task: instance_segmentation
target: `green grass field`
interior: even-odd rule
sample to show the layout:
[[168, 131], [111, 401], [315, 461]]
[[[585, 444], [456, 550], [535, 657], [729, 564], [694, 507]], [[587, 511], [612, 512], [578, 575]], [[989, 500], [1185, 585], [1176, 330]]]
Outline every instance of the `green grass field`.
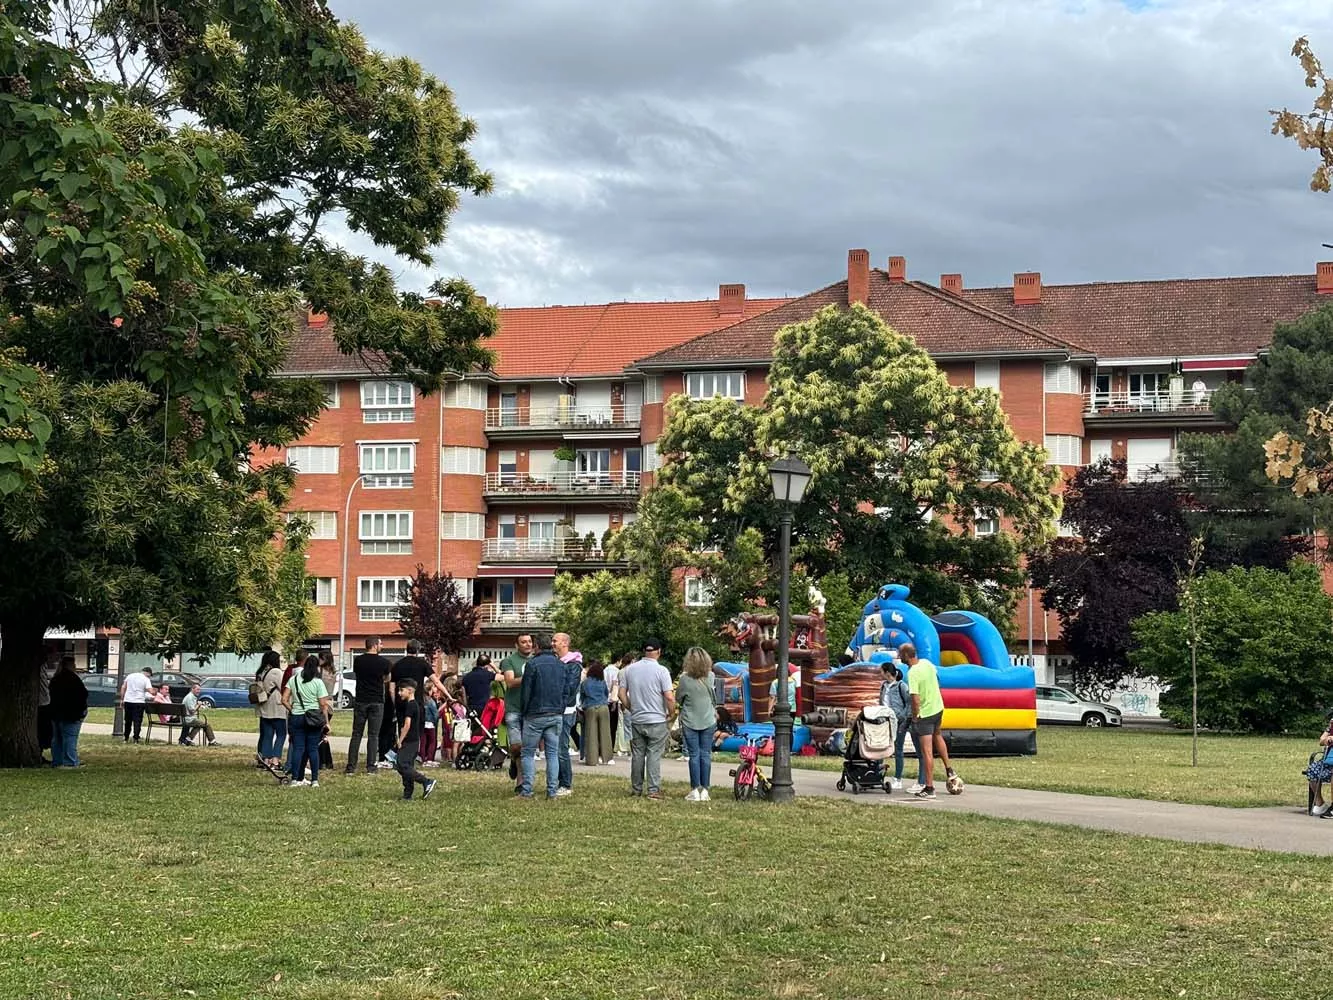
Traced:
[[993, 998], [1326, 997], [1329, 977], [1321, 957], [1333, 910], [1320, 863], [1298, 858], [907, 809], [865, 809], [834, 801], [805, 800], [780, 808], [725, 800], [695, 805], [676, 797], [660, 803], [628, 799], [621, 780], [582, 778], [569, 800], [515, 802], [503, 777], [446, 773], [440, 791], [428, 801], [399, 802], [396, 777], [328, 776], [320, 789], [281, 789], [237, 748], [202, 754], [170, 747], [129, 746], [94, 737], [85, 740], [83, 770], [5, 773], [0, 836], [0, 994], [6, 998], [299, 998], [305, 1000], [484, 998]]
[[[218, 709], [214, 708], [206, 713], [210, 723], [217, 732], [231, 732], [258, 733], [258, 717], [252, 709]], [[352, 711], [335, 711], [331, 728], [331, 735], [346, 737], [350, 736], [352, 721]], [[114, 719], [114, 708], [94, 708], [89, 710], [87, 721], [94, 723], [112, 724]]]
[[[1191, 767], [1190, 733], [1173, 730], [1088, 730], [1078, 727], [1052, 727], [1039, 729], [1037, 756], [965, 759], [958, 761], [957, 769], [967, 782], [1000, 786], [1226, 806], [1286, 805], [1304, 801], [1306, 781], [1300, 774], [1318, 740], [1275, 737], [1200, 735], [1198, 768]], [[798, 758], [797, 766], [836, 770], [842, 766], [839, 758]], [[904, 773], [905, 780], [915, 780], [917, 764], [909, 758]]]

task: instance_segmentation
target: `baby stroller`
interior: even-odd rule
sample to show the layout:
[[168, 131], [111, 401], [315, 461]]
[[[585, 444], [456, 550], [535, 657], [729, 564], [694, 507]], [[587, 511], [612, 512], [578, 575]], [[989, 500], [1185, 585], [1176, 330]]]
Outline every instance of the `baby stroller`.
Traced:
[[497, 698], [490, 698], [479, 715], [474, 711], [469, 711], [467, 722], [470, 728], [470, 734], [465, 740], [455, 737], [458, 744], [454, 765], [457, 770], [475, 770], [498, 769], [508, 761], [508, 750], [499, 743], [496, 734], [504, 716], [504, 700]]
[[873, 705], [865, 707], [857, 717], [846, 749], [842, 771], [836, 787], [842, 792], [849, 786], [854, 794], [863, 790], [880, 789], [890, 795], [893, 787], [884, 773], [883, 760], [893, 753], [896, 736], [896, 717], [888, 706]]

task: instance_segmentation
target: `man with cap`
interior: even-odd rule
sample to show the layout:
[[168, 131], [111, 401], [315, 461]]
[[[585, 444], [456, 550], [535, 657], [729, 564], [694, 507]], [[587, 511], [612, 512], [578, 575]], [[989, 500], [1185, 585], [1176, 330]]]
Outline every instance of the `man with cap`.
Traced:
[[668, 721], [675, 711], [675, 698], [670, 674], [660, 662], [662, 641], [651, 637], [644, 644], [642, 657], [623, 669], [620, 676], [620, 702], [632, 723], [631, 758], [631, 795], [644, 795], [645, 770], [647, 779], [647, 798], [661, 800], [661, 762], [668, 740]]

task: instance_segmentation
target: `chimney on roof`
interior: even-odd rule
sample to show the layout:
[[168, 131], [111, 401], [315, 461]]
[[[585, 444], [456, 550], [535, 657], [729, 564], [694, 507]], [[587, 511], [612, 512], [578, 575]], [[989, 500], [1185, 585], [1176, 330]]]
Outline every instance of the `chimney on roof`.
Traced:
[[323, 327], [328, 321], [328, 316], [326, 313], [318, 312], [312, 308], [308, 308], [307, 313], [307, 326], [314, 328]]
[[488, 305], [488, 300], [486, 296], [482, 295], [474, 295], [475, 299], [477, 303], [482, 306]]
[[953, 273], [949, 274], [942, 274], [940, 278], [940, 288], [944, 291], [957, 296], [961, 296], [963, 291], [963, 279], [961, 273]]
[[902, 256], [890, 256], [888, 259], [888, 266], [887, 270], [888, 278], [891, 283], [904, 283], [906, 280], [906, 259]]
[[719, 315], [733, 315], [738, 316], [743, 315], [745, 306], [745, 284], [720, 284], [719, 289], [719, 300], [718, 311]]
[[1316, 289], [1318, 294], [1333, 294], [1333, 262], [1318, 262], [1316, 270]]
[[858, 303], [864, 305], [868, 305], [870, 258], [868, 250], [864, 249], [853, 249], [848, 252], [847, 290], [847, 304], [851, 306]]
[[1041, 276], [1039, 272], [1014, 273], [1013, 286], [1013, 297], [1014, 305], [1032, 305], [1039, 304], [1041, 300]]

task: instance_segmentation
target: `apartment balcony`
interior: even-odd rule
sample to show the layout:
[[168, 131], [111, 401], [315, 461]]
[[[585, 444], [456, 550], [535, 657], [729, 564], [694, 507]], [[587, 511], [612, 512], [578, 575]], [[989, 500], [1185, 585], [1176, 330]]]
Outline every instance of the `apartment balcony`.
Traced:
[[480, 631], [484, 633], [509, 633], [513, 634], [535, 627], [550, 627], [550, 621], [547, 606], [531, 604], [503, 604], [491, 603], [478, 605]]
[[1181, 426], [1197, 427], [1222, 426], [1221, 422], [1213, 412], [1211, 404], [1212, 390], [1185, 388], [1177, 391], [1165, 390], [1133, 392], [1092, 391], [1084, 393], [1084, 409], [1083, 418], [1085, 423], [1106, 426]]
[[484, 497], [491, 503], [550, 501], [590, 501], [602, 500], [619, 505], [636, 502], [640, 494], [641, 472], [610, 472], [596, 473], [556, 472], [536, 474], [511, 472], [487, 473], [484, 485]]
[[482, 564], [555, 564], [575, 566], [584, 565], [594, 568], [620, 564], [608, 559], [599, 541], [571, 536], [554, 539], [539, 539], [488, 538], [483, 541]]
[[641, 405], [617, 404], [601, 406], [581, 406], [570, 404], [545, 407], [495, 408], [486, 410], [485, 427], [488, 436], [492, 439], [558, 435], [571, 440], [601, 438], [638, 438], [641, 422]]

